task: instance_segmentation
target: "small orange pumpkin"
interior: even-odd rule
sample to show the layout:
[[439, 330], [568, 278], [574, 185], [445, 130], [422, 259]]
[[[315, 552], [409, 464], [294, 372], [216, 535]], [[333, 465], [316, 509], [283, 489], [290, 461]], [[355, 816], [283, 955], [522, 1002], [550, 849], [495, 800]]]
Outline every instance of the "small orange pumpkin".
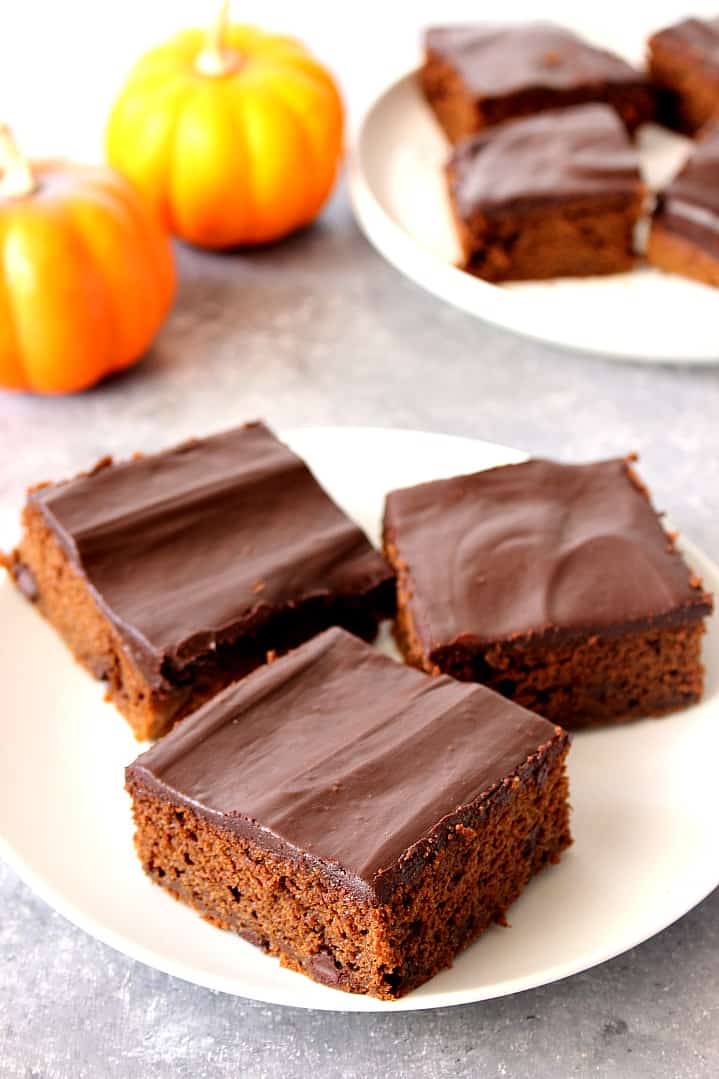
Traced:
[[208, 35], [198, 30], [185, 31], [143, 57], [135, 67], [110, 116], [106, 141], [108, 160], [143, 191], [174, 234], [195, 245], [213, 249], [263, 244], [280, 238], [314, 220], [332, 190], [341, 156], [343, 120], [341, 99], [331, 76], [298, 42], [244, 25], [228, 25], [228, 3], [223, 4], [217, 24]]
[[109, 374], [136, 362], [148, 347], [167, 312], [174, 294], [175, 276], [170, 240], [138, 194], [124, 178], [106, 168], [88, 168], [61, 162], [29, 163], [18, 151], [7, 128], [0, 128], [0, 387], [54, 394], [83, 390]]

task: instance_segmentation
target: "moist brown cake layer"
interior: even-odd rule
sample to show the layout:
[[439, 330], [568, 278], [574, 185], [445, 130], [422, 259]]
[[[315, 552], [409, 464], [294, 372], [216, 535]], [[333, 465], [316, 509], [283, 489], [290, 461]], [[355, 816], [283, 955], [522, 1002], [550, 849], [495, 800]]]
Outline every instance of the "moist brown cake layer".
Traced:
[[78, 661], [96, 678], [106, 680], [108, 695], [128, 719], [138, 739], [153, 737], [180, 712], [187, 699], [187, 692], [161, 702], [153, 698], [150, 690], [125, 648], [118, 632], [99, 609], [88, 589], [86, 579], [76, 570], [36, 506], [28, 503], [23, 512], [23, 536], [19, 546], [11, 555], [10, 570], [19, 586], [40, 612], [60, 634]]
[[615, 113], [604, 104], [587, 104], [553, 113], [545, 113], [495, 127], [458, 144], [446, 165], [448, 192], [463, 253], [463, 267], [490, 281], [537, 279], [619, 272], [634, 264], [634, 230], [643, 208], [646, 195], [635, 150]]
[[76, 658], [92, 675], [107, 682], [107, 695], [129, 722], [138, 740], [155, 739], [226, 686], [266, 662], [268, 651], [283, 652], [335, 623], [365, 639], [374, 639], [381, 612], [387, 609], [387, 588], [380, 587], [374, 596], [360, 598], [355, 606], [351, 600], [307, 602], [300, 613], [288, 612], [287, 620], [275, 619], [266, 635], [259, 634], [241, 643], [241, 647], [220, 646], [195, 661], [184, 673], [184, 681], [174, 684], [169, 681], [158, 687], [151, 685], [137, 667], [119, 633], [95, 601], [84, 576], [76, 569], [38, 507], [29, 501], [23, 512], [24, 533], [19, 545], [9, 558], [9, 571], [22, 591], [60, 634]]
[[430, 50], [427, 53], [425, 62], [419, 73], [420, 83], [425, 97], [435, 114], [440, 125], [451, 142], [456, 143], [487, 125], [488, 121], [484, 119], [482, 109], [467, 92], [457, 71], [439, 55]]
[[659, 91], [658, 101], [660, 121], [666, 125], [688, 134], [693, 134], [711, 118], [719, 114], [719, 19], [707, 20], [688, 19], [655, 34], [649, 40], [649, 72]]
[[653, 216], [648, 247], [648, 260], [655, 265], [716, 286], [719, 276], [719, 124], [713, 122], [705, 126], [697, 138], [694, 149], [679, 173], [660, 194]]
[[455, 814], [446, 824], [440, 840], [426, 848], [422, 872], [400, 881], [388, 902], [372, 903], [345, 889], [316, 862], [290, 859], [256, 846], [250, 839], [216, 825], [184, 804], [175, 804], [142, 784], [141, 777], [128, 772], [128, 789], [132, 795], [138, 856], [148, 876], [220, 928], [232, 930], [281, 960], [281, 964], [338, 989], [390, 999], [402, 996], [451, 964], [454, 957], [495, 921], [503, 922], [506, 911], [538, 869], [554, 861], [570, 842], [565, 764], [567, 744], [565, 736], [556, 738], [517, 769], [487, 797]]
[[527, 209], [508, 208], [491, 212], [477, 212], [468, 223], [455, 219], [464, 255], [464, 269], [486, 280], [493, 281], [546, 279], [564, 276], [585, 276], [616, 273], [631, 269], [635, 265], [634, 230], [643, 207], [643, 196], [598, 196], [551, 206], [540, 206]]
[[663, 270], [682, 275], [715, 287], [719, 287], [719, 261], [701, 247], [682, 236], [666, 229], [658, 222], [654, 222], [651, 228], [647, 251], [647, 260], [653, 265]]
[[483, 645], [461, 640], [426, 653], [414, 625], [409, 602], [412, 587], [406, 567], [390, 537], [385, 536], [385, 552], [398, 573], [398, 610], [393, 633], [406, 662], [429, 673], [446, 673], [462, 681], [479, 682], [572, 731], [596, 724], [619, 723], [642, 717], [661, 716], [698, 702], [703, 692], [704, 669], [701, 660], [701, 643], [705, 628], [704, 623], [692, 620], [681, 626], [656, 627], [610, 635], [577, 633], [574, 638], [555, 642], [533, 639], [501, 641]]

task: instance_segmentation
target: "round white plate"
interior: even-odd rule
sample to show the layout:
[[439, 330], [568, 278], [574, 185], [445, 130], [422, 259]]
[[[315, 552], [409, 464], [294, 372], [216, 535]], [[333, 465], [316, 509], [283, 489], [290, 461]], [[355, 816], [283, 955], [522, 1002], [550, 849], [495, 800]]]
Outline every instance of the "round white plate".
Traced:
[[[480, 318], [521, 334], [570, 349], [650, 362], [709, 363], [719, 362], [719, 293], [711, 287], [646, 267], [624, 274], [493, 285], [462, 271], [454, 265], [460, 256], [442, 170], [450, 146], [419, 90], [415, 71], [392, 84], [371, 106], [360, 127], [350, 167], [350, 190], [356, 217], [369, 240], [396, 268], [433, 294]], [[639, 134], [639, 149], [645, 177], [653, 191], [664, 185], [684, 161], [691, 142], [655, 126], [645, 126]], [[621, 41], [603, 43], [623, 52]]]
[[[133, 853], [129, 801], [123, 789], [123, 769], [140, 751], [123, 719], [103, 699], [103, 689], [76, 665], [54, 633], [0, 573], [0, 683], [3, 703], [0, 712], [0, 852], [39, 895], [73, 922], [115, 948], [154, 967], [200, 985], [272, 1003], [347, 1011], [422, 1009], [477, 1001], [537, 986], [585, 969], [636, 945], [680, 917], [719, 883], [719, 792], [714, 773], [719, 747], [719, 633], [713, 620], [705, 650], [709, 673], [706, 700], [681, 715], [577, 735], [569, 757], [575, 843], [557, 866], [541, 872], [510, 911], [511, 928], [493, 927], [461, 956], [453, 967], [398, 1002], [386, 1003], [329, 989], [289, 971], [238, 937], [209, 925], [145, 878]], [[284, 435], [341, 504], [377, 539], [384, 494], [390, 488], [523, 459], [521, 453], [488, 443], [406, 431], [330, 428], [295, 430]], [[710, 589], [719, 590], [719, 569], [692, 547], [684, 545], [690, 561]]]

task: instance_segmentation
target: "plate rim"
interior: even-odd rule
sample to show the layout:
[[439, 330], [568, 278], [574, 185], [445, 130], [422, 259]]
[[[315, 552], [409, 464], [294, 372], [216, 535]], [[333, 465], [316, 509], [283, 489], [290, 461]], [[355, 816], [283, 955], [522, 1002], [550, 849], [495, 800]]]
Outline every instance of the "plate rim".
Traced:
[[[370, 1013], [419, 1011], [477, 1003], [539, 988], [581, 973], [610, 960], [645, 942], [676, 922], [699, 904], [719, 886], [719, 863], [712, 875], [708, 873], [701, 886], [701, 891], [688, 902], [683, 898], [667, 916], [666, 907], [639, 937], [630, 933], [631, 939], [621, 939], [608, 949], [596, 946], [579, 961], [564, 960], [533, 975], [510, 978], [481, 990], [473, 989], [444, 990], [433, 1000], [433, 994], [412, 994], [395, 1001], [383, 1001], [370, 997], [328, 990], [327, 996], [310, 1002], [285, 991], [264, 992], [261, 988], [248, 995], [246, 987], [239, 987], [235, 978], [211, 973], [190, 963], [174, 960], [105, 925], [64, 898], [62, 891], [31, 866], [4, 835], [0, 833], [0, 856], [34, 894], [73, 925], [118, 952], [153, 969], [203, 988], [267, 1004], [338, 1013]], [[287, 441], [310, 434], [359, 437], [378, 435], [449, 440], [453, 442], [489, 447], [496, 453], [527, 459], [530, 454], [501, 444], [469, 436], [410, 428], [363, 425], [309, 425], [278, 428], [278, 436]], [[682, 534], [679, 543], [688, 555], [719, 581], [719, 565]]]
[[[362, 114], [348, 157], [348, 190], [355, 219], [366, 238], [384, 259], [407, 278], [434, 296], [473, 317], [523, 338], [570, 353], [619, 362], [666, 366], [703, 367], [719, 365], [719, 352], [692, 355], [656, 352], [651, 354], [617, 349], [595, 348], [588, 344], [570, 343], [528, 327], [519, 327], [513, 314], [522, 302], [522, 296], [467, 273], [423, 247], [385, 210], [368, 177], [364, 162], [366, 147], [376, 115], [388, 99], [416, 83], [419, 67], [415, 66], [395, 78], [376, 94]], [[476, 296], [484, 297], [481, 312], [477, 310]]]

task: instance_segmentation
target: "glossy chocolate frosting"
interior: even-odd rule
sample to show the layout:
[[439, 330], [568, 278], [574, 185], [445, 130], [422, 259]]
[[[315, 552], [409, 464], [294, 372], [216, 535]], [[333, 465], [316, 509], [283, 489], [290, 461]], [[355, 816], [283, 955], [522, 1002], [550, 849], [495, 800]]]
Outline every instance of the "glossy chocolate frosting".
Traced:
[[719, 259], [719, 122], [715, 121], [703, 130], [685, 166], [660, 196], [655, 213], [655, 220], [664, 228], [678, 234], [695, 243], [715, 257]]
[[463, 639], [481, 644], [538, 636], [571, 637], [589, 632], [610, 633], [701, 618], [711, 610], [711, 599], [689, 571], [660, 522], [628, 460], [616, 459], [591, 464], [570, 465], [534, 460], [392, 492], [386, 502], [385, 532], [406, 564], [411, 586], [410, 612], [426, 653]]
[[548, 112], [489, 128], [461, 142], [453, 151], [448, 167], [449, 180], [454, 203], [460, 218], [467, 219], [475, 212], [511, 203], [540, 202], [550, 204], [558, 200], [600, 195], [640, 196], [643, 191], [637, 154], [616, 112], [607, 105], [589, 104]]
[[385, 901], [419, 846], [443, 841], [456, 811], [489, 795], [533, 755], [553, 742], [566, 742], [565, 732], [485, 688], [455, 681], [445, 676], [431, 677], [392, 660], [338, 628], [331, 629], [224, 691], [137, 759], [127, 770], [130, 783], [188, 805], [218, 825], [251, 838], [258, 846], [292, 858], [321, 863], [324, 870], [358, 895], [376, 901]]
[[41, 510], [70, 557], [85, 576], [96, 599], [122, 635], [143, 674], [156, 686], [211, 650], [261, 626], [278, 608], [290, 608], [316, 597], [358, 597], [392, 579], [392, 572], [361, 531], [322, 489], [304, 463], [259, 422], [124, 463], [102, 462], [94, 472], [65, 483], [39, 488], [29, 497]]
[[468, 91], [477, 99], [494, 98], [530, 90], [573, 90], [586, 85], [614, 83], [644, 83], [642, 75], [618, 56], [585, 43], [569, 30], [547, 23], [538, 22], [526, 24], [468, 24], [430, 28], [425, 35], [426, 50], [439, 56], [457, 71]]

